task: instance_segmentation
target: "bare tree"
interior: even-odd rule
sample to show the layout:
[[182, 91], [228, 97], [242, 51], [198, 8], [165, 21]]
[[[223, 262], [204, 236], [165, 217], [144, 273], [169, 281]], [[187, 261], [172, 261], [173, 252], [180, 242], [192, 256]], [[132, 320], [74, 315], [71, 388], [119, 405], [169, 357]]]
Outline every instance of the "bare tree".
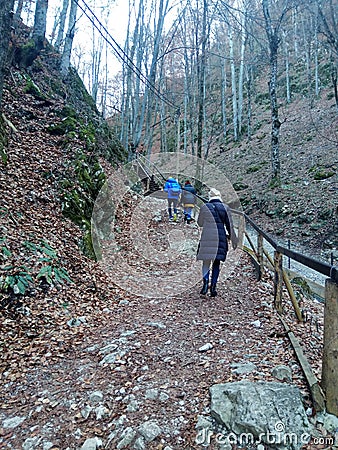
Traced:
[[67, 14], [69, 6], [69, 0], [63, 0], [62, 7], [59, 18], [58, 31], [57, 37], [55, 43], [55, 48], [59, 51], [64, 41], [65, 23], [66, 25]]
[[38, 52], [44, 47], [47, 20], [48, 0], [37, 0], [35, 12], [34, 23], [32, 38], [34, 42], [35, 46], [35, 51]]
[[238, 139], [239, 128], [238, 125], [238, 112], [237, 91], [236, 68], [235, 63], [234, 52], [233, 31], [231, 26], [229, 26], [228, 29], [229, 48], [230, 54], [231, 79], [232, 99], [233, 124], [233, 130], [234, 140], [237, 141]]
[[93, 29], [92, 36], [92, 44], [91, 67], [91, 93], [92, 97], [95, 102], [97, 101], [98, 90], [99, 86], [99, 80], [101, 72], [102, 56], [103, 51], [104, 43], [103, 37], [101, 35], [96, 39], [94, 27]]
[[281, 26], [290, 8], [290, 0], [285, 0], [282, 5], [278, 1], [278, 12], [276, 12], [276, 16], [272, 20], [271, 13], [271, 3], [277, 3], [272, 0], [262, 0], [262, 5], [265, 22], [265, 29], [268, 40], [269, 50], [270, 71], [269, 84], [269, 90], [271, 109], [272, 128], [271, 131], [271, 155], [272, 177], [272, 182], [276, 184], [280, 184], [280, 166], [279, 143], [279, 135], [281, 124], [279, 117], [277, 94], [278, 60], [278, 53], [280, 41]]
[[202, 159], [202, 155], [204, 112], [205, 99], [204, 88], [205, 78], [206, 56], [206, 48], [208, 32], [207, 27], [207, 17], [208, 5], [207, 0], [203, 0], [202, 19], [201, 36], [196, 38], [196, 53], [197, 72], [198, 94], [198, 111], [197, 134], [197, 156]]
[[71, 54], [73, 43], [75, 32], [76, 21], [77, 7], [77, 0], [71, 0], [71, 3], [69, 17], [68, 30], [66, 35], [64, 47], [61, 60], [61, 71], [64, 76], [67, 72], [70, 66], [70, 62]]
[[0, 108], [1, 106], [2, 95], [3, 87], [4, 73], [6, 64], [9, 45], [10, 33], [13, 14], [14, 0], [8, 1], [2, 1], [0, 4], [0, 37], [1, 35], [0, 44]]

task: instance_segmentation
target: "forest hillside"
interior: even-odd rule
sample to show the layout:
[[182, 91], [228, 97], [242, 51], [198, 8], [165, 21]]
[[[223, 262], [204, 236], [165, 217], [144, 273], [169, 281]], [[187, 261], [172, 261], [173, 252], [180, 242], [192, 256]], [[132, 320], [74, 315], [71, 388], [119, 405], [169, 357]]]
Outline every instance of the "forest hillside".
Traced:
[[[304, 253], [311, 254], [328, 262], [332, 251], [337, 257], [338, 215], [338, 202], [337, 198], [338, 180], [337, 168], [338, 142], [338, 120], [336, 106], [330, 90], [322, 90], [319, 99], [310, 99], [299, 95], [290, 103], [280, 104], [281, 127], [280, 141], [281, 169], [281, 186], [271, 187], [269, 180], [271, 171], [270, 157], [271, 133], [269, 99], [262, 96], [262, 102], [256, 105], [255, 114], [261, 125], [249, 141], [244, 140], [237, 143], [229, 143], [225, 148], [213, 150], [213, 161], [223, 167], [237, 192], [244, 210], [266, 230], [285, 244], [290, 239], [293, 245]], [[262, 79], [260, 85], [263, 94], [266, 89], [267, 80]]]
[[[198, 448], [195, 444], [197, 416], [208, 415], [208, 387], [214, 383], [245, 379], [273, 381], [272, 370], [280, 364], [291, 365], [293, 382], [301, 389], [309, 416], [315, 413], [304, 378], [283, 328], [271, 304], [273, 296], [271, 278], [268, 270], [259, 284], [249, 259], [243, 252], [226, 285], [222, 283], [217, 299], [199, 299], [197, 286], [192, 286], [185, 294], [172, 292], [159, 299], [140, 298], [123, 290], [107, 278], [93, 258], [90, 229], [90, 219], [94, 201], [106, 178], [104, 168], [126, 162], [126, 152], [101, 117], [74, 70], [63, 80], [58, 73], [58, 54], [47, 47], [28, 69], [19, 68], [15, 62], [7, 70], [3, 95], [2, 140], [0, 182], [1, 282], [1, 413], [0, 444], [8, 448], [82, 449], [99, 448], [104, 440], [106, 448], [127, 448], [129, 438], [136, 448]], [[267, 104], [256, 105], [262, 124], [250, 142], [211, 149], [212, 162], [222, 168], [237, 190], [245, 210], [269, 232], [302, 244], [307, 251], [334, 250], [336, 243], [337, 193], [336, 113], [327, 93], [323, 92], [321, 99], [309, 106], [304, 98], [284, 108], [282, 174], [282, 187], [269, 187], [269, 113]], [[310, 339], [311, 361], [319, 378], [322, 335], [322, 305], [316, 304], [309, 313], [312, 319], [298, 327], [299, 334]], [[121, 241], [128, 224], [128, 211], [132, 211], [134, 198], [127, 198], [120, 225]], [[155, 238], [164, 246], [169, 224], [164, 220], [153, 229]], [[249, 360], [252, 373], [240, 372]], [[190, 231], [196, 238], [199, 229], [191, 227]], [[287, 319], [296, 322], [289, 308]]]

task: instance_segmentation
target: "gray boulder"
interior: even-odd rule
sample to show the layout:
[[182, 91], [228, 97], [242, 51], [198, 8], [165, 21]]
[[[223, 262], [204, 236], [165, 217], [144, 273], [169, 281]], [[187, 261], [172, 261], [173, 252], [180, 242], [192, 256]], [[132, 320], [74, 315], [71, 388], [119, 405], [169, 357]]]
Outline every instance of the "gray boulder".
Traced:
[[298, 388], [284, 383], [272, 382], [260, 382], [241, 381], [215, 385], [210, 388], [211, 400], [211, 414], [225, 430], [224, 441], [228, 438], [240, 445], [253, 443], [258, 444], [266, 444], [272, 449], [278, 449], [299, 450], [310, 440], [313, 429], [308, 419], [302, 403], [301, 395]]

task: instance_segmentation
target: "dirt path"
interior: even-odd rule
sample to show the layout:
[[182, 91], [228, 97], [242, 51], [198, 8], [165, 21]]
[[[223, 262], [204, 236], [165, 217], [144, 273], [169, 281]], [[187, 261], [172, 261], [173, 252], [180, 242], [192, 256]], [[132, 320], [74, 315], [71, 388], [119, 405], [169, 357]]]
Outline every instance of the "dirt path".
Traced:
[[[123, 439], [135, 430], [134, 441], [141, 437], [136, 432], [144, 423], [155, 422], [158, 426], [158, 436], [143, 449], [167, 449], [202, 448], [193, 443], [196, 437], [195, 426], [199, 415], [207, 416], [209, 412], [209, 387], [214, 384], [243, 379], [272, 381], [271, 369], [280, 364], [289, 365], [292, 369], [294, 382], [307, 394], [302, 375], [280, 323], [272, 308], [271, 284], [256, 281], [248, 257], [243, 254], [237, 270], [219, 289], [219, 296], [201, 298], [196, 287], [185, 296], [154, 298], [123, 297], [106, 305], [94, 316], [85, 317], [84, 323], [71, 327], [73, 337], [65, 349], [57, 340], [47, 352], [27, 367], [23, 378], [6, 382], [2, 388], [1, 421], [15, 417], [25, 418], [21, 424], [13, 428], [2, 426], [0, 436], [1, 448], [21, 449], [38, 448], [78, 449], [87, 439], [97, 437], [108, 449], [123, 448]], [[254, 364], [247, 374], [248, 363]], [[209, 350], [204, 350], [205, 344], [211, 344]]]

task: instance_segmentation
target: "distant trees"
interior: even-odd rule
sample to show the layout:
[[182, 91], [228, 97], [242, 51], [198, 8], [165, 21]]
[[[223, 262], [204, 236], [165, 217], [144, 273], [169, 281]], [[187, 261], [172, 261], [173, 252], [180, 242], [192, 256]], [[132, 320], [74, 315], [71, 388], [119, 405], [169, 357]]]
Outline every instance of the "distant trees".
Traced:
[[[135, 148], [139, 145], [142, 135], [146, 150], [150, 152], [153, 138], [154, 126], [159, 109], [159, 91], [158, 86], [163, 60], [159, 55], [163, 47], [164, 22], [168, 12], [169, 0], [162, 0], [150, 4], [146, 5], [146, 1], [140, 0], [135, 13], [135, 24], [129, 22], [127, 34], [127, 39], [124, 49], [125, 57], [122, 71], [123, 79], [122, 113], [121, 118], [121, 141], [127, 149], [130, 144]], [[148, 15], [152, 16], [153, 29], [149, 29], [149, 24], [146, 17]], [[130, 18], [134, 2], [129, 1]]]
[[324, 5], [322, 2], [318, 2], [319, 28], [318, 30], [320, 34], [324, 35], [327, 44], [330, 50], [331, 77], [333, 86], [335, 99], [337, 109], [338, 111], [338, 13], [337, 2], [334, 0], [328, 0], [325, 3], [326, 8], [324, 10]]
[[0, 2], [0, 107], [1, 109], [1, 104], [3, 87], [4, 73], [7, 60], [11, 27], [11, 25], [13, 18], [13, 14], [14, 0], [8, 0]]
[[[123, 48], [115, 45], [110, 20], [113, 16], [113, 0], [61, 0], [56, 11], [53, 32], [54, 45], [60, 51], [62, 72], [66, 74], [72, 60], [84, 80], [90, 93], [105, 115], [114, 114], [114, 124], [120, 135], [120, 140], [126, 148], [134, 148], [142, 144], [149, 154], [156, 143], [162, 152], [179, 150], [206, 158], [210, 156], [210, 149], [224, 151], [232, 141], [239, 142], [245, 138], [250, 140], [253, 132], [263, 125], [260, 114], [270, 106], [271, 128], [271, 178], [278, 183], [281, 175], [280, 150], [280, 129], [283, 121], [279, 117], [279, 105], [284, 101], [290, 103], [298, 95], [314, 98], [319, 96], [323, 87], [333, 84], [335, 101], [338, 109], [338, 33], [336, 0], [315, 1], [307, 0], [190, 0], [179, 2], [172, 0], [128, 0], [129, 9], [126, 41]], [[47, 0], [37, 0], [33, 36], [39, 47], [44, 41]], [[121, 60], [121, 73], [111, 71], [113, 54]], [[76, 37], [85, 33], [91, 37], [88, 45], [83, 46]], [[22, 10], [22, 0], [17, 0], [17, 8]], [[77, 19], [77, 2], [82, 13]], [[267, 77], [269, 82], [264, 85], [259, 82]]]

